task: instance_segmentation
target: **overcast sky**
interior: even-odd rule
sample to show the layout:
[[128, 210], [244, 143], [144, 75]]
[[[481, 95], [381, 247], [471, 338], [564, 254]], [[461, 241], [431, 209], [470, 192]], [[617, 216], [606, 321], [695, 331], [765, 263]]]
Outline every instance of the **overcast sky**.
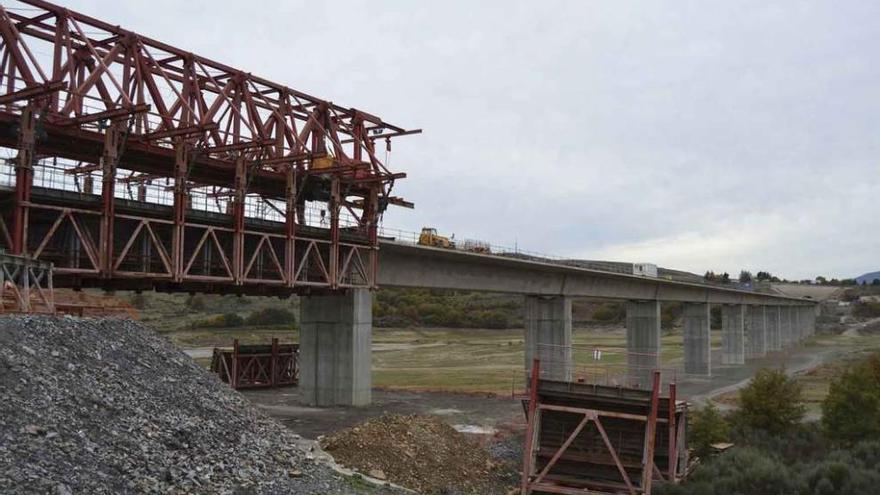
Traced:
[[410, 174], [394, 191], [417, 203], [414, 211], [395, 209], [385, 215], [385, 226], [414, 230], [429, 224], [443, 232], [563, 256], [647, 262], [694, 271], [766, 270], [790, 278], [825, 276], [849, 277], [880, 269], [880, 2], [760, 1], [576, 1], [564, 2], [382, 1], [118, 1], [77, 0], [65, 3], [71, 8], [347, 106], [356, 106], [407, 128], [424, 128], [424, 134], [396, 140], [390, 161], [391, 168]]

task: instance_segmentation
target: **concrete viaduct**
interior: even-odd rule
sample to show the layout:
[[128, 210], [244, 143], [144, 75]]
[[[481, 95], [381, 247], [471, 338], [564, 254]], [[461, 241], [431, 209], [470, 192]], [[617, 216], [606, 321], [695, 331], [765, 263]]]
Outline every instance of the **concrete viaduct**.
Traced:
[[[722, 306], [722, 364], [735, 365], [796, 344], [815, 332], [816, 303], [808, 300], [721, 287], [592, 270], [543, 262], [405, 244], [386, 241], [380, 244], [378, 286], [383, 287], [433, 288], [523, 294], [525, 298], [525, 362], [530, 363], [535, 356], [550, 364], [546, 372], [558, 379], [569, 379], [571, 372], [572, 298], [591, 298], [626, 301], [627, 363], [631, 380], [646, 382], [651, 371], [660, 367], [660, 305], [663, 301], [684, 303], [684, 372], [689, 375], [710, 375], [712, 367], [710, 348], [710, 305]], [[372, 293], [364, 289], [354, 289], [342, 294], [305, 296], [301, 300], [301, 371], [300, 384], [306, 403], [320, 406], [369, 404], [371, 397], [371, 369]]]
[[[371, 289], [382, 286], [460, 289], [524, 294], [526, 298], [526, 360], [537, 354], [553, 365], [548, 371], [564, 377], [570, 367], [571, 297], [627, 300], [628, 364], [634, 375], [659, 365], [661, 300], [685, 302], [686, 373], [710, 373], [709, 305], [724, 305], [724, 361], [732, 364], [793, 343], [812, 332], [814, 317], [811, 301], [575, 268], [524, 260], [403, 245], [379, 240], [378, 225], [387, 206], [413, 206], [407, 199], [391, 195], [395, 182], [407, 176], [382, 164], [377, 147], [384, 141], [387, 156], [392, 140], [422, 132], [392, 124], [371, 113], [323, 99], [43, 0], [25, 0], [26, 12], [0, 11], [0, 51], [4, 65], [0, 95], [0, 145], [11, 158], [0, 164], [0, 249], [51, 268], [56, 287], [289, 295], [302, 294], [302, 385], [307, 401], [318, 405], [358, 405], [370, 402]], [[16, 275], [27, 289], [31, 275], [20, 269]]]

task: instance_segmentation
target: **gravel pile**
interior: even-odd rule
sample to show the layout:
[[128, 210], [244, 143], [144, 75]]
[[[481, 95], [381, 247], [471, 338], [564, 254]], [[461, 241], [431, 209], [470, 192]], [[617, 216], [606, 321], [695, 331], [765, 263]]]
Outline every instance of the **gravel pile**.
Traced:
[[0, 318], [0, 493], [54, 493], [59, 495], [87, 493], [265, 493], [328, 494], [377, 493], [369, 487], [346, 478], [311, 460], [310, 455], [293, 446], [297, 436], [257, 411], [243, 398], [148, 328], [132, 321], [19, 316]]
[[369, 476], [390, 481], [425, 494], [457, 495], [462, 494], [505, 494], [510, 487], [508, 467], [493, 460], [485, 449], [438, 418], [427, 416], [390, 414], [373, 419], [351, 428], [321, 439], [321, 446], [341, 465], [355, 469]]

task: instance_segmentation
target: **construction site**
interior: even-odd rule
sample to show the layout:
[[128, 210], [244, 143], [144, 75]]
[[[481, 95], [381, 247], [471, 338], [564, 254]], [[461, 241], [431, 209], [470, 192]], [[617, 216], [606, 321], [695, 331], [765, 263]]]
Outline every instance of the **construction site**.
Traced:
[[[392, 159], [392, 144], [406, 138], [416, 146], [423, 130], [281, 84], [116, 24], [111, 11], [102, 19], [42, 0], [1, 1], [0, 8], [0, 224], [0, 493], [113, 493], [494, 494], [641, 495], [686, 493], [689, 478], [704, 465], [709, 469], [734, 444], [691, 424], [714, 399], [747, 387], [758, 371], [772, 368], [796, 376], [876, 346], [872, 320], [843, 317], [831, 311], [843, 291], [777, 290], [768, 284], [736, 283], [641, 262], [597, 261], [538, 253], [455, 236], [431, 225], [412, 232], [389, 228], [383, 221], [392, 209], [412, 210], [420, 198], [402, 197], [409, 164]], [[749, 493], [821, 493], [767, 490]]]

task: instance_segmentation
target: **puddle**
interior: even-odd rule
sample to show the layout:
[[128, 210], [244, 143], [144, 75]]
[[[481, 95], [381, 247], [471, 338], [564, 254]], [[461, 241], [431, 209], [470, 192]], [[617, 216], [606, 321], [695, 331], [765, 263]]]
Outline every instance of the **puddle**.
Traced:
[[466, 425], [461, 424], [452, 426], [457, 431], [463, 433], [477, 434], [484, 435], [491, 435], [497, 432], [495, 428], [476, 425]]

